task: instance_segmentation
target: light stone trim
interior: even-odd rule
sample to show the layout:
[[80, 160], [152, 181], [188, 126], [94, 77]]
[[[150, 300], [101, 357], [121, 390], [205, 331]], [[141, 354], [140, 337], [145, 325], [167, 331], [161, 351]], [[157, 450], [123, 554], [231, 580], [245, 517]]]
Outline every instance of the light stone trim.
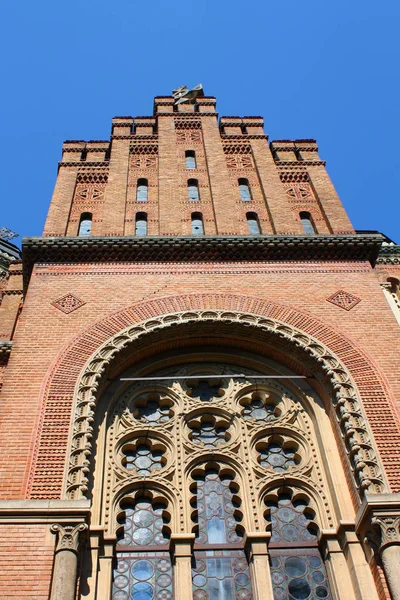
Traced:
[[97, 403], [97, 393], [102, 376], [106, 368], [119, 352], [135, 340], [151, 332], [179, 325], [204, 321], [237, 324], [274, 334], [286, 342], [290, 342], [296, 351], [300, 349], [314, 360], [321, 379], [329, 383], [333, 391], [332, 398], [344, 448], [350, 464], [355, 484], [362, 498], [366, 491], [373, 493], [382, 493], [388, 490], [388, 486], [359, 396], [356, 386], [349, 372], [335, 354], [317, 340], [298, 329], [273, 319], [252, 314], [233, 311], [208, 310], [169, 314], [133, 325], [118, 333], [101, 346], [85, 365], [75, 389], [75, 407], [73, 411], [69, 456], [66, 477], [65, 494], [67, 498], [74, 499], [84, 498], [88, 490], [89, 458], [92, 452], [92, 442], [94, 413]]

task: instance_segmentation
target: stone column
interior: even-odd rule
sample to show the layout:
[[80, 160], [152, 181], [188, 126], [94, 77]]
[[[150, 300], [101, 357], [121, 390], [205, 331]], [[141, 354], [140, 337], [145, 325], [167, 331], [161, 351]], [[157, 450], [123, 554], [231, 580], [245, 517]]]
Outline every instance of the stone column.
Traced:
[[379, 552], [389, 589], [391, 594], [392, 600], [400, 600], [400, 516], [379, 516], [372, 519], [371, 523], [372, 527], [379, 532], [380, 541]]
[[75, 600], [76, 594], [77, 569], [78, 565], [78, 549], [80, 538], [80, 534], [88, 528], [87, 523], [81, 523], [77, 525], [67, 525], [53, 524], [51, 527], [51, 532], [57, 534], [57, 538], [51, 594], [50, 600]]
[[253, 532], [251, 533], [246, 533], [245, 540], [245, 549], [249, 562], [253, 591], [254, 600], [274, 600], [269, 563], [268, 543], [271, 535], [271, 532]]
[[400, 494], [383, 493], [385, 494], [366, 494], [356, 519], [358, 534], [373, 550], [382, 564], [392, 600], [400, 600]]
[[192, 578], [191, 565], [193, 548], [195, 537], [195, 533], [185, 533], [183, 534], [172, 534], [170, 541], [170, 551], [174, 574], [175, 600], [187, 600], [192, 597]]

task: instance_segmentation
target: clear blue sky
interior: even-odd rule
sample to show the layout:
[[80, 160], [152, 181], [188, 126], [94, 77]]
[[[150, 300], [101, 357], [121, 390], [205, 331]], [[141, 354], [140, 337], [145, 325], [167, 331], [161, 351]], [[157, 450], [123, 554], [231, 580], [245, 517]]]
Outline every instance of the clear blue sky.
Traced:
[[188, 0], [141, 2], [133, 0], [87, 0], [51, 1], [3, 0], [1, 8], [1, 80], [4, 86], [0, 98], [2, 122], [1, 165], [1, 207], [0, 226], [7, 226], [23, 235], [40, 235], [53, 189], [62, 142], [66, 139], [108, 139], [111, 118], [116, 115], [151, 115], [153, 96], [169, 94], [174, 87], [202, 82], [207, 95], [217, 96], [219, 115], [263, 115], [270, 139], [316, 138], [330, 174], [356, 229], [378, 229], [399, 242], [400, 191], [399, 100], [399, 40], [400, 0], [378, 2], [354, 0], [264, 0], [232, 1]]

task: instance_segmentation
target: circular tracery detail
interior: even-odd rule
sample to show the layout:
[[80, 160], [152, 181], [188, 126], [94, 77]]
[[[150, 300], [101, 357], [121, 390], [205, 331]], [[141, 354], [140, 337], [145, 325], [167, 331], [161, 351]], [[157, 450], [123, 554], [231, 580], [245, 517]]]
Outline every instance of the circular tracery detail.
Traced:
[[123, 458], [122, 459], [122, 465], [129, 471], [135, 470], [138, 474], [144, 476], [148, 475], [154, 470], [160, 470], [166, 464], [165, 451], [165, 447], [160, 443], [150, 439], [140, 438], [124, 445], [122, 449]]
[[151, 392], [149, 393], [143, 393], [135, 398], [132, 408], [132, 413], [136, 420], [153, 424], [165, 423], [167, 421], [173, 416], [173, 408], [172, 410], [173, 403], [171, 399], [158, 393]]
[[260, 441], [256, 445], [256, 449], [258, 453], [258, 461], [261, 466], [268, 469], [272, 469], [277, 473], [282, 473], [290, 469], [297, 467], [303, 461], [299, 452], [299, 444], [290, 438], [275, 435]]
[[257, 422], [273, 422], [281, 416], [283, 412], [283, 406], [280, 399], [272, 396], [267, 391], [259, 391], [257, 390], [245, 395], [240, 399], [240, 403], [243, 407], [242, 414], [245, 419]]
[[192, 442], [199, 445], [210, 448], [214, 448], [224, 444], [232, 437], [228, 431], [229, 427], [229, 423], [224, 419], [210, 414], [206, 414], [190, 420], [188, 425], [191, 430], [189, 436]]

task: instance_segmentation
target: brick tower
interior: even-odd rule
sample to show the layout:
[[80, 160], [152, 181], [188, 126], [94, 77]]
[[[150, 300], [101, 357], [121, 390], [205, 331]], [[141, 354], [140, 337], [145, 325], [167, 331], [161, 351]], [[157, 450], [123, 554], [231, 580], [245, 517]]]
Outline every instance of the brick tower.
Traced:
[[[15, 277], [6, 277], [1, 317], [6, 296], [15, 297], [0, 338], [5, 374], [0, 398], [1, 420], [0, 532], [2, 597], [62, 600], [188, 600], [277, 600], [281, 599], [384, 600], [400, 599], [400, 428], [399, 423], [400, 365], [399, 247], [377, 232], [355, 232], [331, 182], [314, 140], [281, 140], [268, 143], [261, 117], [217, 117], [215, 98], [180, 89], [174, 96], [155, 97], [153, 117], [114, 117], [110, 141], [65, 141], [54, 192], [42, 237], [24, 239], [22, 256], [24, 299], [22, 311]], [[8, 272], [21, 273], [17, 255]]]

